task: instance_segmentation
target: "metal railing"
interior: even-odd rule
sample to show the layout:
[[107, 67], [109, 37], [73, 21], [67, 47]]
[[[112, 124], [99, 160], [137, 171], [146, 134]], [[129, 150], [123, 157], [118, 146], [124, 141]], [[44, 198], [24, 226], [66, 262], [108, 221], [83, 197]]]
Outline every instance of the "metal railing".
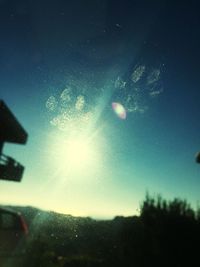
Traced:
[[23, 174], [24, 168], [23, 166], [14, 159], [11, 157], [7, 156], [3, 154], [1, 154], [0, 157], [0, 179], [6, 180], [19, 181], [21, 180]]

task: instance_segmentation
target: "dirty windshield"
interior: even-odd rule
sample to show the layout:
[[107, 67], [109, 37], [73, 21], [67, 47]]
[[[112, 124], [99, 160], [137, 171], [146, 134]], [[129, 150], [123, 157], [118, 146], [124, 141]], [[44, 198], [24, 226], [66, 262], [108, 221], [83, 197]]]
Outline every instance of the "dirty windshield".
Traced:
[[199, 70], [200, 50], [200, 5], [198, 1], [92, 0], [42, 0], [0, 0], [0, 266], [11, 267], [102, 266], [107, 267], [196, 266], [200, 236], [200, 164], [200, 108]]

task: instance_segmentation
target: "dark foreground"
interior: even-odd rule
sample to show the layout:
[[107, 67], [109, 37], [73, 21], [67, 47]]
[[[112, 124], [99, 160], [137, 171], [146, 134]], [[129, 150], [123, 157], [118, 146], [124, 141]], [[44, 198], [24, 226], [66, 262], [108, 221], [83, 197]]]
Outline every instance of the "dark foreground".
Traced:
[[14, 207], [13, 209], [20, 210], [23, 214], [29, 226], [29, 234], [26, 243], [26, 249], [21, 256], [15, 259], [14, 256], [12, 266], [17, 267], [17, 263], [22, 267], [28, 266], [31, 267], [54, 267], [58, 266], [65, 267], [79, 266], [90, 267], [112, 266], [157, 267], [199, 266], [200, 223], [200, 211], [195, 211], [184, 201], [176, 199], [170, 202], [165, 201], [159, 197], [156, 199], [147, 196], [141, 207], [141, 212], [140, 216], [126, 217], [118, 217], [109, 221], [99, 221], [88, 218], [81, 218], [49, 212], [42, 211], [31, 207]]

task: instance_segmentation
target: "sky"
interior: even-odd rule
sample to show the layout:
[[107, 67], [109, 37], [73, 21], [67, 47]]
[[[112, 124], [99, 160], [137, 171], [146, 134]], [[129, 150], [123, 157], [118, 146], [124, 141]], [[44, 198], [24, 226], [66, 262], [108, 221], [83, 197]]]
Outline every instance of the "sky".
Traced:
[[199, 203], [200, 173], [200, 166], [195, 163], [195, 153], [200, 150], [199, 134], [200, 130], [199, 115], [200, 92], [199, 88], [200, 30], [199, 6], [198, 1], [150, 1], [78, 0], [68, 1], [54, 0], [48, 1], [0, 0], [0, 96], [6, 103], [29, 134], [26, 146], [6, 143], [3, 150], [4, 154], [11, 156], [26, 167], [21, 183], [0, 180], [0, 204], [28, 205], [69, 214], [99, 218], [111, 218], [117, 215], [128, 216], [139, 213], [140, 207], [147, 191], [152, 195], [160, 194], [167, 199], [179, 198], [186, 199], [196, 208]]

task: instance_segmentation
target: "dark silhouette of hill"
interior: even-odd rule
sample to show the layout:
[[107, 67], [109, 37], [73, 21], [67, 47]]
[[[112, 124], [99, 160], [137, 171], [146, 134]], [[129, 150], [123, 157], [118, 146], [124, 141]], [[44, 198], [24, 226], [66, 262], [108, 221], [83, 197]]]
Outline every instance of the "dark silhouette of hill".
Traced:
[[22, 213], [29, 226], [29, 236], [26, 251], [26, 259], [23, 266], [88, 266], [127, 266], [144, 267], [148, 266], [160, 267], [199, 266], [198, 252], [198, 248], [200, 241], [200, 210], [194, 211], [186, 201], [175, 199], [171, 201], [163, 200], [161, 197], [153, 198], [147, 194], [146, 198], [141, 206], [141, 212], [139, 216], [125, 217], [116, 217], [112, 220], [95, 220], [88, 217], [84, 218], [61, 214], [49, 211], [45, 211], [31, 207], [13, 207], [11, 208]]

